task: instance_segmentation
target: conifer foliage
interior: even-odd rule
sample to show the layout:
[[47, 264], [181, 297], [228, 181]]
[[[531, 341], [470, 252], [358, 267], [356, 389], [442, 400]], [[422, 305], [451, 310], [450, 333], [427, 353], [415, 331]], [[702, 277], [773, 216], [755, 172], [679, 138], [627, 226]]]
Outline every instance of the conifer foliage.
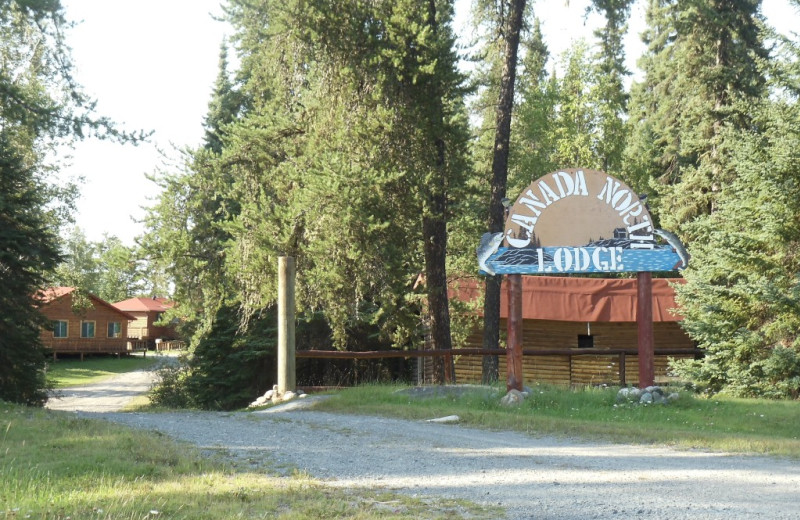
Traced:
[[[209, 349], [226, 349], [230, 356], [216, 356], [217, 362], [234, 363], [235, 353], [249, 344], [236, 339], [248, 334], [248, 327], [275, 312], [277, 256], [292, 255], [297, 261], [297, 301], [302, 318], [298, 335], [311, 318], [322, 314], [330, 327], [329, 347], [363, 349], [364, 338], [372, 335], [372, 343], [404, 347], [421, 341], [420, 310], [428, 309], [430, 334], [437, 348], [451, 348], [450, 321], [446, 287], [447, 225], [453, 214], [449, 201], [465, 182], [467, 130], [460, 75], [456, 70], [451, 3], [439, 1], [346, 2], [265, 0], [260, 2], [229, 1], [227, 9], [241, 68], [231, 77], [225, 69], [225, 54], [207, 120], [205, 146], [187, 153], [185, 171], [158, 177], [165, 190], [148, 218], [147, 251], [174, 275], [177, 300], [187, 302], [183, 312], [193, 341], [196, 363], [212, 358]], [[203, 378], [203, 368], [196, 364], [190, 369], [192, 379]], [[230, 341], [209, 340], [229, 333]], [[223, 326], [219, 320], [235, 320], [234, 326]], [[425, 284], [414, 284], [422, 273]]]
[[792, 65], [796, 57], [767, 52], [759, 1], [653, 1], [648, 8], [647, 55], [641, 60], [647, 77], [633, 91], [631, 114], [632, 134], [628, 147], [627, 170], [655, 192], [654, 208], [664, 228], [678, 231], [688, 243], [693, 259], [684, 274], [688, 284], [677, 288], [685, 329], [705, 352], [704, 359], [676, 364], [676, 372], [710, 391], [752, 396], [797, 397], [800, 389], [800, 360], [797, 338], [798, 300], [796, 250], [797, 238], [797, 109], [796, 72]]
[[61, 260], [57, 232], [75, 194], [74, 187], [60, 185], [51, 175], [58, 168], [46, 154], [59, 139], [80, 138], [88, 134], [133, 141], [144, 137], [120, 133], [105, 119], [92, 116], [93, 102], [83, 94], [72, 76], [72, 64], [62, 33], [68, 25], [60, 1], [2, 0], [0, 4], [0, 162], [0, 399], [39, 406], [45, 401], [45, 354], [39, 336], [44, 323], [38, 311], [38, 295], [48, 281], [48, 276]]
[[[274, 346], [265, 321], [275, 313], [277, 256], [294, 255], [298, 270], [299, 337], [314, 337], [315, 347], [360, 350], [376, 344], [415, 349], [427, 331], [436, 348], [450, 348], [452, 315], [446, 289], [454, 267], [474, 269], [474, 244], [488, 219], [493, 232], [502, 228], [502, 198], [555, 168], [602, 168], [646, 193], [658, 226], [679, 233], [694, 256], [679, 292], [685, 328], [707, 354], [703, 360], [674, 367], [680, 374], [713, 391], [750, 395], [797, 396], [798, 368], [797, 216], [798, 81], [796, 42], [787, 41], [769, 52], [757, 0], [648, 0], [643, 76], [627, 93], [623, 38], [633, 3], [629, 0], [593, 0], [589, 6], [606, 20], [592, 40], [577, 40], [565, 55], [551, 59], [539, 24], [527, 2], [476, 0], [473, 4], [483, 35], [472, 117], [481, 123], [470, 129], [464, 77], [458, 72], [450, 1], [228, 0], [226, 7], [239, 68], [229, 72], [226, 46], [220, 58], [220, 73], [206, 119], [206, 137], [199, 149], [187, 150], [184, 168], [157, 176], [164, 190], [149, 216], [144, 248], [172, 276], [195, 353], [193, 365], [176, 380], [200, 397], [194, 406], [234, 406], [215, 402], [203, 388], [228, 388], [224, 380], [238, 362], [263, 367]], [[503, 51], [516, 30], [522, 51], [517, 92], [507, 89], [518, 64]], [[486, 346], [497, 346], [499, 331], [487, 311]], [[496, 366], [487, 362], [486, 381], [496, 378]], [[250, 341], [252, 330], [262, 330], [261, 341]], [[447, 367], [436, 367], [440, 381]]]

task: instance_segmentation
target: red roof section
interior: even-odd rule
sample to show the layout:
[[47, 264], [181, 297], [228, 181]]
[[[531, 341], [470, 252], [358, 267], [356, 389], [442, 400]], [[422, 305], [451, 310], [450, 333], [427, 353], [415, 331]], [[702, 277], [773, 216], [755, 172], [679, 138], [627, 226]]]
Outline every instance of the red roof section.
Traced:
[[[635, 322], [637, 305], [637, 279], [613, 279], [531, 276], [522, 276], [523, 288], [522, 303], [524, 319], [590, 322]], [[670, 283], [684, 283], [683, 279], [652, 279], [653, 322], [675, 322], [684, 319], [681, 315], [672, 311], [677, 308], [674, 291]], [[474, 301], [482, 295], [484, 288], [483, 280], [470, 279], [458, 281], [458, 289], [450, 289], [450, 296], [466, 301]], [[501, 290], [501, 318], [508, 318], [508, 299], [506, 281], [504, 277]], [[483, 315], [483, 309], [479, 308], [478, 313]]]
[[114, 307], [127, 312], [163, 312], [173, 307], [175, 303], [165, 298], [151, 298], [135, 297], [137, 298], [132, 298], [112, 304]]

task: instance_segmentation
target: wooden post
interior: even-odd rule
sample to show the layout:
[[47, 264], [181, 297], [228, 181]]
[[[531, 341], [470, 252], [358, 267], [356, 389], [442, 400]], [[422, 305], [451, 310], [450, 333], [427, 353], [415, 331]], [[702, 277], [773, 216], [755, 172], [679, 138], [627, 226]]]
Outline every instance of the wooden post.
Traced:
[[295, 259], [291, 257], [279, 257], [278, 264], [278, 390], [281, 394], [289, 390], [294, 391], [296, 386], [295, 353]]
[[507, 390], [515, 389], [522, 392], [523, 386], [522, 359], [522, 341], [523, 333], [522, 326], [523, 322], [522, 315], [522, 278], [520, 274], [512, 274], [507, 276], [508, 288], [507, 286], [509, 307], [507, 326], [507, 347], [506, 351], [507, 361]]
[[444, 358], [444, 380], [445, 384], [455, 384], [454, 369], [454, 365], [452, 351], [445, 353]]
[[652, 277], [650, 272], [639, 272], [637, 282], [637, 309], [638, 343], [639, 387], [643, 388], [654, 385], [654, 342], [652, 308]]

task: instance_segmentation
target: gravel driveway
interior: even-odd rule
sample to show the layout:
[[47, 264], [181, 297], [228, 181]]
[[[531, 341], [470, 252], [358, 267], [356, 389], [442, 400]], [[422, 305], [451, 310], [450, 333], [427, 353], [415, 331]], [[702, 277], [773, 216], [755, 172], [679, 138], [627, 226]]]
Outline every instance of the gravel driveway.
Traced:
[[492, 432], [453, 425], [326, 413], [294, 407], [251, 413], [180, 412], [170, 413], [113, 413], [95, 401], [91, 406], [77, 407], [87, 415], [162, 433], [258, 466], [266, 462], [272, 467], [301, 469], [334, 487], [375, 487], [419, 495], [466, 498], [474, 502], [503, 506], [509, 519], [588, 519], [592, 518], [705, 519], [800, 519], [800, 464], [787, 460], [559, 439], [506, 432]]

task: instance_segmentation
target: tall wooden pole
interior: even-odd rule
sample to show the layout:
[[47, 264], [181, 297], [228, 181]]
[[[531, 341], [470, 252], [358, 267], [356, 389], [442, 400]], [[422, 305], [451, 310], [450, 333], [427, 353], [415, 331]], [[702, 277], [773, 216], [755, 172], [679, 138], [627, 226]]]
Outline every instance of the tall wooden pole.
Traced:
[[507, 347], [506, 351], [507, 361], [507, 390], [515, 389], [522, 392], [523, 386], [522, 359], [522, 339], [523, 335], [522, 326], [523, 322], [522, 315], [522, 276], [518, 274], [507, 275], [509, 309], [507, 325]]
[[296, 387], [295, 334], [295, 259], [291, 257], [279, 257], [278, 264], [278, 390], [281, 394], [289, 390], [294, 391]]
[[654, 342], [652, 308], [652, 277], [650, 272], [639, 272], [637, 282], [637, 309], [638, 343], [639, 387], [643, 388], [654, 385]]

